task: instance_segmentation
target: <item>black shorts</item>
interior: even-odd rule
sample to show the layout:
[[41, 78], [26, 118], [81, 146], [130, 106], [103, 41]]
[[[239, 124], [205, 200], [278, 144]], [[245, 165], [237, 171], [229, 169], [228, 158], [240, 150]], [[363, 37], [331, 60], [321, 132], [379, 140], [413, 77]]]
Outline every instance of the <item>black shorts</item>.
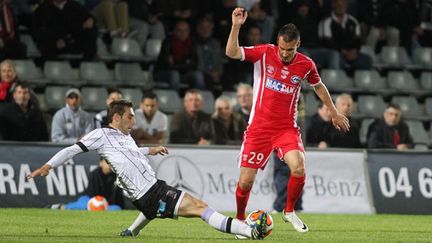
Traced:
[[144, 196], [133, 202], [134, 206], [139, 210], [145, 215], [147, 219], [151, 220], [155, 218], [177, 218], [177, 213], [182, 199], [185, 193], [177, 189], [166, 184], [166, 182], [162, 180], [157, 180], [157, 182], [146, 192]]

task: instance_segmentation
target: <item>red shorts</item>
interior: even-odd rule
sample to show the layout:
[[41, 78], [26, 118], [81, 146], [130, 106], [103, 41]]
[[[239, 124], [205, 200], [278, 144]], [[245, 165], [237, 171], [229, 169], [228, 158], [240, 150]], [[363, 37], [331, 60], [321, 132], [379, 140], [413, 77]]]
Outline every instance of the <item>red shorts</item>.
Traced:
[[244, 135], [239, 162], [240, 166], [244, 167], [264, 169], [273, 150], [277, 150], [278, 156], [281, 160], [286, 153], [292, 150], [299, 150], [305, 152], [301, 138], [300, 131], [298, 128], [290, 128], [282, 131], [272, 131], [257, 129], [247, 129]]

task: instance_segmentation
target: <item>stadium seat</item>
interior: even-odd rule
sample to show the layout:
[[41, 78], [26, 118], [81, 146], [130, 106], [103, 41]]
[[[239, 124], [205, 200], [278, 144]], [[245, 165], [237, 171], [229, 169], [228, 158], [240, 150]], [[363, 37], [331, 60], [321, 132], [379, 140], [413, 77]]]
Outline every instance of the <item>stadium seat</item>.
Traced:
[[88, 84], [110, 85], [113, 85], [117, 83], [115, 83], [111, 73], [103, 62], [82, 62], [80, 65], [80, 76], [82, 80], [86, 80]]
[[97, 56], [102, 59], [110, 59], [111, 57], [107, 48], [103, 40], [99, 37], [97, 40], [96, 45], [97, 43]]
[[360, 135], [360, 141], [362, 144], [366, 144], [367, 142], [367, 134], [369, 126], [375, 119], [369, 118], [364, 118], [366, 119], [362, 119], [360, 128], [360, 132], [359, 137]]
[[319, 101], [316, 96], [314, 92], [308, 92], [304, 94], [305, 106], [306, 116], [310, 116], [314, 115], [317, 111], [317, 108], [320, 102]]
[[214, 112], [215, 104], [215, 99], [211, 91], [203, 90], [201, 90], [201, 92], [203, 99], [203, 111], [209, 114], [211, 114]]
[[77, 76], [74, 72], [69, 62], [63, 61], [46, 61], [44, 67], [44, 73], [45, 77], [55, 83], [67, 84], [76, 85], [82, 84], [83, 83], [78, 80]]
[[136, 40], [127, 38], [114, 38], [111, 47], [111, 54], [114, 55], [114, 58], [124, 60], [136, 60], [143, 59], [143, 55], [140, 46]]
[[383, 113], [385, 109], [386, 105], [381, 95], [360, 95], [358, 98], [357, 106], [360, 113], [366, 116], [378, 118], [378, 117], [382, 117]]
[[145, 75], [141, 68], [140, 64], [136, 63], [116, 63], [115, 68], [115, 79], [126, 85], [139, 86], [143, 87], [145, 89], [151, 89], [153, 86], [152, 82], [148, 79], [148, 75], [147, 74], [147, 79], [145, 79]]
[[134, 108], [138, 108], [141, 102], [143, 94], [141, 90], [136, 88], [121, 88], [120, 91], [122, 92], [123, 96], [123, 98], [132, 102], [134, 106]]
[[323, 69], [321, 72], [321, 77], [323, 81], [326, 85], [329, 90], [341, 91], [345, 91], [352, 90], [354, 85], [353, 84], [352, 80], [347, 76], [344, 70], [334, 69]]
[[422, 72], [420, 78], [421, 85], [423, 89], [431, 92], [432, 90], [432, 72]]
[[412, 96], [393, 96], [391, 102], [400, 106], [402, 114], [402, 116], [407, 117], [415, 117], [423, 115], [423, 113], [419, 106], [419, 105], [416, 98]]
[[375, 63], [377, 58], [375, 54], [374, 48], [371, 46], [366, 45], [362, 45], [360, 49], [360, 52], [369, 56], [372, 58], [373, 63]]
[[65, 95], [67, 91], [67, 90], [71, 88], [70, 86], [47, 86], [45, 90], [45, 100], [47, 108], [51, 111], [55, 111], [65, 106]]
[[154, 92], [158, 97], [159, 102], [159, 106], [162, 112], [164, 112], [170, 114], [180, 111], [183, 109], [183, 103], [178, 94], [176, 90], [171, 90], [155, 89]]
[[402, 67], [402, 66], [410, 64], [411, 62], [406, 51], [403, 47], [395, 46], [384, 46], [381, 51], [379, 60], [380, 64], [382, 64], [386, 66], [395, 67]]
[[158, 39], [148, 39], [146, 42], [145, 51], [145, 55], [149, 60], [150, 61], [155, 61], [158, 57], [161, 50], [162, 42], [162, 40]]
[[424, 144], [429, 145], [429, 139], [428, 134], [425, 128], [424, 127], [422, 122], [414, 120], [406, 120], [406, 122], [409, 128], [410, 133], [412, 136], [413, 140], [415, 144]]
[[20, 34], [20, 41], [26, 45], [26, 53], [27, 57], [32, 58], [42, 57], [41, 56], [41, 54], [31, 36], [31, 35], [26, 34], [22, 34], [21, 36]]
[[423, 68], [432, 69], [432, 48], [428, 47], [419, 47], [415, 49], [413, 55], [413, 59], [415, 63], [421, 65]]
[[81, 101], [83, 109], [90, 111], [99, 111], [103, 110], [107, 108], [106, 101], [108, 94], [107, 95], [107, 90], [105, 88], [95, 87], [83, 87], [82, 89], [81, 87], [81, 92], [82, 96]]
[[31, 83], [41, 84], [45, 84], [49, 82], [49, 80], [45, 79], [43, 76], [42, 71], [38, 68], [36, 67], [35, 63], [31, 60], [14, 60], [15, 67], [16, 69], [17, 75], [19, 79], [27, 81]]
[[377, 92], [378, 90], [382, 90], [386, 89], [386, 80], [380, 76], [380, 74], [375, 70], [356, 70], [354, 74], [354, 82], [357, 88], [364, 90]]
[[429, 97], [425, 99], [425, 114], [429, 116], [432, 116], [432, 97]]
[[387, 76], [387, 82], [389, 87], [398, 91], [404, 92], [406, 91], [410, 92], [419, 91], [419, 83], [416, 81], [411, 73], [407, 71], [390, 71]]

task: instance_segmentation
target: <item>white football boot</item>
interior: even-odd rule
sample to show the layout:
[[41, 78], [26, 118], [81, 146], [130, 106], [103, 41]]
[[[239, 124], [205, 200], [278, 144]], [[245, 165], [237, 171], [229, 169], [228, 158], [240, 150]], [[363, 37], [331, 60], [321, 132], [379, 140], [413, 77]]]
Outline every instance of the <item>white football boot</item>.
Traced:
[[308, 231], [308, 229], [307, 225], [303, 223], [300, 219], [295, 213], [295, 211], [287, 213], [283, 210], [282, 214], [282, 218], [285, 222], [289, 222], [293, 225], [294, 229], [298, 231], [299, 232], [304, 233]]

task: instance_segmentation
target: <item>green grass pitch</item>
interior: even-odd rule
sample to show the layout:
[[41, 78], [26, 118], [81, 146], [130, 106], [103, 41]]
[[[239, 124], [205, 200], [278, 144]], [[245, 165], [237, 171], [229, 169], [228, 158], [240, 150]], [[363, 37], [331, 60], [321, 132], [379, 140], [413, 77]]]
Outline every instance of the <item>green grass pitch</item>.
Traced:
[[[217, 242], [236, 241], [232, 235], [221, 233], [208, 226], [200, 219], [159, 220], [153, 220], [138, 237], [125, 239], [118, 236], [119, 232], [130, 224], [139, 212], [129, 210], [114, 212], [65, 211], [45, 209], [0, 209], [0, 242], [133, 242], [203, 242], [210, 243]], [[298, 233], [288, 224], [284, 223], [279, 215], [273, 215], [275, 227], [272, 234], [264, 240], [270, 242], [377, 242], [432, 242], [432, 216], [382, 215], [337, 215], [315, 214], [299, 214], [304, 221], [309, 225], [310, 231], [304, 234]]]

